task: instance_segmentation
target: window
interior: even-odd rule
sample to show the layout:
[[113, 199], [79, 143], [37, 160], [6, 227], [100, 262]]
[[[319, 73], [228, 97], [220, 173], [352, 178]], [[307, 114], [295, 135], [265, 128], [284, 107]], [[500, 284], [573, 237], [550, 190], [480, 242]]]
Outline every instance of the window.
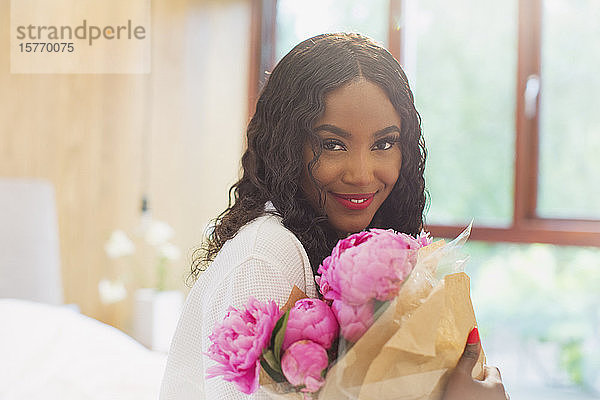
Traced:
[[[346, 30], [362, 32], [385, 44], [401, 63], [407, 73], [423, 123], [429, 153], [426, 182], [431, 195], [431, 206], [427, 218], [428, 228], [435, 237], [454, 237], [475, 217], [471, 238], [465, 250], [471, 257], [466, 269], [471, 277], [472, 294], [488, 360], [501, 368], [506, 385], [513, 398], [583, 400], [600, 398], [600, 224], [600, 74], [600, 3], [596, 0], [379, 0], [370, 2], [354, 0], [297, 1], [293, 0], [255, 0], [254, 41], [250, 94], [250, 110], [266, 74], [295, 43], [320, 32]], [[331, 15], [335, 18], [323, 20], [322, 15]]]
[[[404, 66], [414, 90], [417, 106], [423, 116], [423, 126], [430, 153], [427, 169], [427, 182], [432, 201], [427, 220], [428, 227], [435, 236], [454, 237], [473, 217], [475, 221], [471, 237], [476, 240], [594, 246], [600, 246], [600, 126], [600, 116], [595, 107], [600, 101], [600, 80], [595, 72], [600, 69], [600, 48], [597, 44], [600, 27], [600, 4], [595, 0], [516, 0], [496, 1], [458, 0], [451, 2], [439, 0], [378, 0], [373, 2], [328, 0], [313, 1], [257, 0], [255, 4], [249, 110], [253, 107], [266, 73], [294, 43], [323, 31], [356, 30], [370, 35], [387, 46]], [[333, 19], [323, 19], [329, 9]]]
[[582, 1], [548, 0], [543, 3], [541, 47], [541, 80], [544, 84], [541, 92], [540, 105], [540, 146], [538, 214], [548, 218], [563, 218], [600, 219], [600, 164], [598, 155], [600, 151], [600, 114], [598, 110], [600, 95], [600, 77], [597, 72], [600, 67], [600, 2], [593, 0]]
[[276, 61], [278, 61], [296, 45], [303, 40], [324, 32], [349, 31], [361, 32], [371, 37], [385, 45], [387, 41], [388, 27], [387, 18], [388, 14], [389, 0], [372, 0], [368, 2], [361, 0], [346, 0], [343, 7], [339, 7], [339, 1], [333, 0], [277, 0], [276, 39], [275, 43], [276, 53]]
[[531, 400], [553, 399], [560, 400], [585, 400], [600, 399], [600, 339], [598, 333], [600, 326], [600, 293], [600, 248], [590, 247], [558, 246], [547, 244], [492, 243], [472, 241], [467, 243], [466, 252], [471, 256], [465, 270], [471, 278], [471, 294], [488, 363], [499, 367], [506, 387], [512, 398], [519, 398]]
[[427, 224], [466, 226], [473, 217], [475, 226], [510, 227], [513, 213], [513, 202], [515, 98], [517, 62], [517, 0], [490, 1], [454, 0], [450, 8], [445, 0], [423, 0], [411, 2], [404, 10], [403, 36], [405, 45], [402, 57], [422, 120], [422, 127], [428, 151], [426, 178], [431, 204], [427, 219]]

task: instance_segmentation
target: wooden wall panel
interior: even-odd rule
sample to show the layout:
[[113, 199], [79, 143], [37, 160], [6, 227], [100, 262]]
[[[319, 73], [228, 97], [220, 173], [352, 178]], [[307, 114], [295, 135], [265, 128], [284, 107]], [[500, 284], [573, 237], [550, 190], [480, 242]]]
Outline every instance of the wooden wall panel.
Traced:
[[[155, 0], [152, 4], [152, 73], [146, 75], [124, 74], [50, 74], [40, 75], [10, 74], [9, 43], [9, 0], [0, 0], [0, 177], [32, 177], [48, 179], [54, 184], [57, 198], [63, 280], [66, 301], [80, 306], [83, 313], [126, 330], [130, 329], [131, 299], [111, 306], [100, 303], [97, 287], [99, 280], [129, 267], [126, 263], [114, 263], [104, 255], [103, 245], [112, 230], [118, 227], [132, 233], [139, 221], [139, 207], [143, 186], [148, 186], [153, 217], [169, 222], [176, 231], [174, 241], [182, 250], [184, 257], [171, 274], [171, 286], [186, 291], [183, 279], [188, 271], [191, 252], [199, 243], [203, 227], [226, 206], [227, 190], [237, 177], [246, 118], [250, 7], [249, 0], [227, 1]], [[147, 184], [142, 183], [143, 154], [141, 146], [148, 139], [149, 168]], [[152, 263], [148, 254], [139, 256], [138, 262], [151, 274]]]

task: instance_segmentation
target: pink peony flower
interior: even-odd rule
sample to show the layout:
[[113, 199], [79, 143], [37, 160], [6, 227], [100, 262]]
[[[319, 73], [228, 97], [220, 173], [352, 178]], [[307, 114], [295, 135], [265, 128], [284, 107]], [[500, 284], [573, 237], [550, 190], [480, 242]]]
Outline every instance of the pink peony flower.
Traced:
[[294, 306], [290, 311], [284, 339], [282, 346], [282, 352], [286, 350], [292, 343], [305, 339], [310, 340], [321, 345], [326, 349], [330, 349], [332, 342], [337, 338], [339, 326], [337, 320], [328, 304], [318, 299], [306, 298], [297, 301]]
[[421, 247], [423, 247], [427, 246], [432, 243], [433, 239], [430, 237], [430, 233], [423, 230], [422, 230], [420, 234], [417, 238], [417, 240], [419, 243]]
[[235, 383], [239, 390], [247, 394], [251, 394], [257, 390], [259, 383], [260, 359], [263, 349], [269, 345], [272, 331], [281, 313], [275, 302], [271, 301], [263, 303], [250, 296], [245, 307], [240, 310], [230, 307], [226, 316], [221, 324], [216, 324], [209, 338], [212, 342], [206, 354], [219, 364], [207, 368], [207, 379], [222, 375], [224, 380]]
[[318, 271], [322, 275], [317, 280], [321, 293], [326, 300], [343, 300], [348, 304], [360, 305], [372, 299], [383, 301], [390, 300], [396, 296], [405, 278], [410, 274], [416, 262], [417, 250], [421, 247], [421, 243], [411, 236], [391, 230], [372, 229], [368, 232], [360, 232], [338, 242], [331, 255], [324, 260]]
[[340, 300], [333, 300], [332, 309], [340, 325], [341, 331], [341, 335], [349, 341], [356, 342], [368, 329], [374, 323], [374, 302], [370, 301], [364, 304], [356, 306], [354, 305], [349, 305]]
[[[331, 289], [328, 282], [327, 278], [323, 278], [323, 274], [324, 275], [328, 274], [332, 259], [333, 259], [331, 255], [326, 257], [323, 261], [319, 267], [317, 272], [322, 275], [315, 275], [315, 283], [319, 286], [319, 290], [322, 296], [326, 297], [325, 296]], [[337, 247], [337, 245], [334, 249], [334, 252]]]
[[325, 381], [322, 374], [328, 365], [328, 358], [327, 351], [320, 345], [309, 340], [302, 340], [293, 343], [284, 353], [281, 362], [282, 372], [290, 384], [294, 386], [306, 386], [300, 391], [310, 393], [318, 391], [324, 385]]
[[[325, 258], [321, 265], [319, 266], [318, 273], [324, 275], [327, 273], [331, 264], [332, 260], [337, 260], [344, 251], [365, 242], [370, 238], [376, 234], [370, 231], [362, 231], [349, 236], [345, 239], [338, 241], [337, 245], [334, 248], [331, 255]], [[321, 276], [317, 275], [315, 278], [316, 282], [320, 287], [320, 291], [322, 295], [330, 291], [330, 287], [326, 277], [324, 280]]]

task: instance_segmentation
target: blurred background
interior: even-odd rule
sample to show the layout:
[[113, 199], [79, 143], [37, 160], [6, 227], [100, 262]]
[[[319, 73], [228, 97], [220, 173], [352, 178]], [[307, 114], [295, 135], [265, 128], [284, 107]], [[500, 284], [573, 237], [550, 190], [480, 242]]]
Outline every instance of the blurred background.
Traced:
[[[317, 0], [151, 0], [152, 37], [151, 74], [11, 74], [9, 67], [9, 0], [0, 0], [0, 175], [2, 195], [24, 205], [27, 194], [36, 200], [29, 207], [48, 212], [26, 223], [41, 237], [10, 247], [26, 253], [32, 261], [1, 268], [4, 292], [11, 289], [7, 276], [13, 274], [30, 286], [40, 277], [57, 287], [52, 301], [69, 303], [83, 314], [123, 330], [151, 348], [166, 351], [148, 325], [162, 315], [174, 315], [189, 288], [185, 283], [193, 252], [213, 218], [227, 206], [228, 189], [238, 176], [245, 128], [259, 91], [274, 64], [299, 41], [322, 32], [351, 31], [367, 34], [391, 50], [404, 67], [414, 93], [428, 150], [426, 181], [431, 200], [425, 222], [435, 237], [454, 237], [473, 219], [472, 239], [466, 248], [473, 300], [489, 364], [499, 366], [512, 399], [600, 399], [600, 143], [600, 2], [593, 0]], [[35, 213], [26, 210], [21, 218], [7, 202], [2, 218], [16, 220], [19, 227]], [[18, 229], [4, 222], [3, 243], [19, 239]], [[152, 309], [160, 293], [171, 297]]]

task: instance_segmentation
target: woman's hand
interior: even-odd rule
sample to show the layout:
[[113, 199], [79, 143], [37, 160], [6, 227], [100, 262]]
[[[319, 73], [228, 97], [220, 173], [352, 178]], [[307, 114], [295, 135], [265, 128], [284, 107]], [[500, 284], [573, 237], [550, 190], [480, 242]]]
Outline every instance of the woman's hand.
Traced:
[[472, 371], [478, 359], [480, 351], [480, 342], [477, 327], [470, 334], [464, 351], [457, 365], [450, 375], [442, 400], [507, 400], [509, 397], [504, 388], [499, 370], [495, 367], [484, 366], [484, 377], [483, 381], [479, 381], [472, 378]]

